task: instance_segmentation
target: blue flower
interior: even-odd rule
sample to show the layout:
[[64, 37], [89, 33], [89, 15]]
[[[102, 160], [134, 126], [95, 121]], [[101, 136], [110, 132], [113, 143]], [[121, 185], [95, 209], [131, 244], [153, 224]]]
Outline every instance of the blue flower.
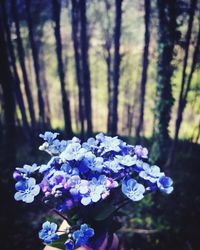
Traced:
[[103, 153], [101, 154], [105, 154], [105, 153], [114, 151], [115, 152], [120, 152], [121, 150], [120, 146], [121, 144], [121, 140], [116, 137], [118, 136], [114, 137], [105, 136], [101, 138], [100, 148], [103, 148]]
[[65, 250], [74, 250], [74, 242], [70, 239], [68, 239], [65, 243], [65, 248], [66, 246]]
[[69, 175], [73, 176], [74, 175], [79, 175], [79, 172], [78, 168], [72, 168], [70, 164], [69, 163], [65, 163], [61, 165], [60, 170], [64, 171], [65, 172]]
[[64, 140], [61, 140], [60, 142], [59, 149], [60, 153], [64, 151], [68, 144], [68, 142]]
[[44, 164], [40, 166], [39, 173], [43, 173], [42, 174], [50, 170], [60, 166], [60, 158], [56, 156], [54, 157], [52, 157], [50, 161], [45, 165]]
[[62, 152], [60, 151], [61, 143], [58, 139], [57, 139], [55, 140], [50, 144], [48, 148], [49, 152], [51, 152], [51, 154], [56, 155]]
[[81, 203], [86, 206], [87, 205], [91, 204], [92, 202], [95, 203], [99, 201], [102, 197], [103, 194], [108, 193], [108, 191], [106, 187], [107, 181], [107, 180], [106, 176], [102, 175], [98, 177], [98, 179], [94, 177], [89, 183], [89, 187], [88, 192], [85, 192], [85, 196], [84, 194], [81, 200]]
[[104, 166], [103, 164], [104, 160], [103, 157], [97, 157], [91, 152], [87, 152], [85, 155], [85, 156], [82, 163], [81, 164], [81, 165], [85, 165], [85, 169], [86, 167], [88, 171], [89, 169], [93, 171], [101, 172]]
[[88, 142], [83, 143], [82, 146], [84, 148], [88, 150], [92, 150], [92, 151], [96, 149], [97, 147], [98, 149], [97, 144], [98, 146], [98, 141], [93, 138], [90, 138], [86, 141]]
[[78, 176], [75, 175], [73, 176], [67, 181], [68, 185], [68, 186], [70, 189], [69, 191], [75, 200], [77, 198], [81, 195], [80, 194], [84, 195], [89, 192], [88, 183], [90, 183], [86, 180], [83, 180]]
[[39, 238], [43, 240], [45, 244], [50, 244], [54, 241], [59, 239], [59, 237], [56, 233], [57, 229], [57, 225], [55, 223], [51, 223], [48, 221], [46, 221], [42, 226], [42, 230], [40, 230], [39, 234]]
[[16, 201], [22, 200], [23, 202], [30, 203], [34, 201], [34, 197], [38, 195], [40, 191], [40, 186], [38, 185], [36, 185], [36, 180], [34, 178], [30, 178], [26, 180], [22, 180], [16, 183], [15, 187], [18, 192], [16, 193], [14, 197]]
[[157, 185], [161, 192], [168, 194], [170, 194], [173, 190], [173, 186], [172, 188], [173, 183], [172, 179], [169, 177], [165, 176], [161, 176], [157, 181]]
[[165, 174], [161, 172], [160, 173], [160, 169], [157, 165], [151, 166], [147, 164], [143, 164], [143, 172], [142, 170], [139, 174], [139, 176], [142, 178], [151, 182], [152, 183], [156, 183], [159, 177]]
[[118, 155], [120, 156], [116, 156], [116, 157], [119, 161], [120, 164], [124, 166], [130, 167], [134, 165], [135, 163], [136, 165], [136, 159], [133, 157], [129, 155], [122, 156]]
[[138, 159], [137, 159], [133, 168], [135, 172], [136, 171], [138, 173], [142, 171], [144, 171], [144, 166], [149, 164], [143, 162], [142, 160]]
[[120, 165], [118, 160], [115, 158], [113, 160], [105, 161], [104, 164], [105, 167], [103, 168], [106, 170], [113, 171], [111, 172], [117, 173], [121, 170], [124, 169], [124, 166]]
[[24, 165], [23, 168], [16, 168], [16, 170], [22, 174], [26, 174], [24, 175], [28, 176], [30, 175], [39, 169], [40, 167], [36, 165], [38, 164], [33, 164], [32, 166], [30, 165]]
[[59, 154], [65, 150], [68, 144], [68, 142], [64, 140], [61, 141], [57, 139], [53, 141], [48, 147], [47, 151], [54, 155], [58, 155]]
[[122, 186], [122, 192], [130, 199], [134, 201], [138, 201], [142, 199], [144, 196], [145, 189], [143, 185], [136, 182], [136, 180], [132, 179], [127, 180], [129, 181], [123, 181]]
[[64, 151], [60, 154], [60, 158], [64, 161], [69, 161], [76, 160], [78, 161], [83, 159], [85, 154], [88, 151], [84, 148], [82, 148], [80, 143], [72, 143], [68, 145]]
[[39, 137], [42, 138], [44, 139], [42, 140], [49, 142], [47, 143], [52, 143], [52, 141], [56, 139], [59, 134], [60, 133], [53, 133], [49, 131], [45, 132], [44, 134], [40, 134]]
[[75, 231], [72, 236], [75, 241], [76, 245], [76, 247], [84, 246], [88, 241], [88, 239], [94, 235], [94, 229], [90, 228], [87, 224], [83, 224], [83, 226], [82, 224], [80, 230]]

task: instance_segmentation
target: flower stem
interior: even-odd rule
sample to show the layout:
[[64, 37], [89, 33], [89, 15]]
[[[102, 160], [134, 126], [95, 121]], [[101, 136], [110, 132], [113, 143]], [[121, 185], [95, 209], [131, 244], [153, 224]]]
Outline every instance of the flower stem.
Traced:
[[61, 213], [55, 209], [52, 209], [53, 213], [54, 212], [62, 218], [67, 221], [67, 223], [71, 226], [73, 224], [71, 220], [66, 216], [65, 216]]
[[120, 207], [118, 207], [114, 210], [112, 214], [116, 213], [117, 211], [130, 202], [129, 198], [128, 200], [127, 198], [123, 203], [118, 206]]

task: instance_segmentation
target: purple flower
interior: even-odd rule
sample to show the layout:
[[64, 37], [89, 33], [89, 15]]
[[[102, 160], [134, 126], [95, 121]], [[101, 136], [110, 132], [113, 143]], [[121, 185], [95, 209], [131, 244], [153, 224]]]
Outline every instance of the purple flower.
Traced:
[[64, 184], [69, 177], [70, 177], [66, 172], [59, 170], [55, 171], [57, 170], [54, 170], [53, 173], [49, 179], [48, 177], [48, 180], [49, 184], [53, 186], [55, 185]]
[[35, 179], [31, 177], [31, 178], [24, 180], [22, 180], [16, 183], [15, 187], [17, 191], [14, 197], [17, 201], [21, 200], [26, 203], [30, 203], [34, 201], [34, 197], [38, 195], [40, 191], [40, 186], [38, 185], [36, 185], [36, 181]]
[[146, 148], [139, 145], [136, 145], [134, 150], [136, 155], [139, 157], [144, 158], [148, 158], [148, 150]]
[[89, 227], [88, 226], [87, 224], [83, 224], [83, 226], [82, 224], [80, 230], [75, 231], [72, 236], [75, 241], [76, 247], [78, 247], [86, 245], [86, 242], [87, 244], [89, 238], [91, 238], [94, 234], [94, 229]]
[[50, 244], [54, 241], [59, 239], [59, 237], [56, 233], [57, 229], [57, 225], [55, 223], [51, 223], [48, 221], [46, 221], [42, 226], [42, 230], [40, 230], [39, 234], [39, 238], [43, 240], [45, 244]]
[[161, 192], [168, 194], [170, 194], [173, 190], [173, 186], [172, 188], [173, 183], [172, 179], [169, 177], [165, 176], [161, 176], [157, 181], [157, 185]]
[[145, 189], [143, 185], [136, 182], [136, 180], [132, 179], [127, 180], [129, 181], [123, 181], [122, 186], [122, 192], [130, 199], [134, 201], [138, 201], [142, 199], [143, 199], [144, 195]]

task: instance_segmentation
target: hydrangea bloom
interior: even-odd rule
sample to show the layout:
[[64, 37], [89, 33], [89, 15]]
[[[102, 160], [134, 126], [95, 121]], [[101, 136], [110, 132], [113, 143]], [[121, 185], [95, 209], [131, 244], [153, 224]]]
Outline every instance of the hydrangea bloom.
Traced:
[[16, 183], [15, 187], [17, 191], [14, 197], [17, 201], [21, 200], [27, 203], [30, 203], [34, 201], [34, 197], [38, 195], [40, 191], [40, 186], [38, 185], [36, 185], [36, 180], [34, 178], [30, 178], [26, 180], [22, 180]]
[[144, 196], [145, 189], [143, 185], [136, 182], [136, 180], [132, 179], [127, 180], [129, 181], [124, 181], [122, 184], [122, 192], [130, 199], [134, 201], [138, 201], [142, 199]]
[[[22, 168], [17, 168], [13, 175], [16, 182], [16, 190], [15, 199], [29, 203], [33, 202], [34, 198], [41, 193], [42, 201], [59, 214], [66, 219], [65, 213], [73, 218], [69, 223], [71, 227], [65, 232], [63, 244], [63, 248], [70, 250], [88, 243], [90, 245], [90, 239], [94, 234], [95, 220], [106, 220], [105, 216], [112, 216], [106, 208], [112, 207], [113, 212], [120, 207], [116, 206], [124, 200], [124, 195], [132, 201], [136, 202], [144, 198], [145, 192], [160, 190], [162, 192], [168, 194], [173, 191], [173, 181], [162, 172], [158, 166], [150, 166], [147, 159], [148, 153], [147, 149], [139, 145], [130, 145], [116, 137], [110, 137], [100, 133], [94, 138], [89, 138], [85, 143], [76, 137], [66, 141], [57, 139], [58, 133], [45, 132], [39, 136], [45, 141], [39, 148], [50, 154], [51, 158], [47, 163], [39, 166], [35, 164], [31, 165], [26, 165]], [[49, 222], [45, 222], [39, 236], [46, 244], [50, 244], [59, 238], [56, 233], [57, 225]], [[38, 184], [32, 176], [36, 177]], [[106, 212], [101, 211], [105, 207]], [[88, 218], [93, 219], [88, 222]], [[89, 227], [86, 222], [94, 229]], [[81, 228], [78, 231], [77, 226]]]
[[73, 233], [73, 237], [75, 241], [76, 247], [79, 247], [85, 245], [88, 241], [88, 239], [94, 235], [94, 229], [90, 228], [87, 224], [83, 224], [83, 226], [82, 224], [80, 230], [78, 230]]
[[56, 233], [57, 229], [57, 224], [53, 223], [51, 223], [48, 221], [47, 220], [44, 224], [43, 222], [42, 229], [39, 233], [39, 238], [43, 240], [45, 244], [50, 244], [54, 241], [59, 239], [59, 237]]

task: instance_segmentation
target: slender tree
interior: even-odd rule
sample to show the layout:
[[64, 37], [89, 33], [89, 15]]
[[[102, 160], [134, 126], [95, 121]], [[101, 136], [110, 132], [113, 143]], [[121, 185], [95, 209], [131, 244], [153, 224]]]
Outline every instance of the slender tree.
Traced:
[[200, 136], [200, 121], [199, 121], [197, 133], [195, 140], [196, 145], [197, 144], [199, 140]]
[[[4, 215], [1, 221], [1, 227], [4, 228], [1, 233], [2, 239], [7, 239], [7, 235], [14, 233], [12, 229], [6, 226], [13, 222], [14, 218], [12, 191], [12, 185], [14, 185], [11, 180], [12, 172], [14, 171], [15, 161], [15, 149], [16, 151], [15, 142], [15, 107], [13, 89], [13, 78], [9, 66], [7, 50], [7, 46], [5, 26], [4, 22], [2, 18], [2, 10], [1, 5], [3, 1], [1, 1], [0, 4], [0, 55], [0, 85], [2, 92], [2, 98], [4, 114], [4, 130], [3, 137], [1, 141], [5, 144], [2, 148], [1, 159], [1, 165], [0, 172], [1, 176], [0, 183], [1, 186], [0, 193], [1, 213]], [[4, 240], [1, 244], [2, 249], [13, 249], [13, 245], [12, 241]]]
[[111, 133], [112, 109], [112, 97], [113, 93], [112, 70], [112, 56], [111, 52], [113, 41], [113, 34], [111, 33], [112, 29], [111, 16], [110, 18], [111, 7], [111, 3], [108, 1], [110, 0], [104, 0], [105, 7], [105, 11], [106, 27], [103, 27], [103, 23], [102, 26], [103, 38], [105, 42], [103, 45], [103, 48], [105, 53], [104, 58], [106, 63], [107, 69], [107, 83], [108, 97], [107, 110], [108, 108], [107, 121], [107, 129], [108, 133]]
[[143, 128], [144, 112], [145, 99], [146, 85], [147, 79], [148, 61], [149, 50], [150, 34], [150, 7], [151, 9], [150, 3], [151, 5], [150, 0], [144, 0], [145, 12], [144, 18], [145, 28], [144, 44], [143, 61], [142, 76], [140, 86], [140, 106], [139, 117], [139, 121], [138, 125], [136, 129], [136, 140], [139, 141], [140, 139], [140, 134]]
[[7, 38], [7, 43], [10, 61], [11, 66], [14, 77], [14, 85], [15, 95], [21, 114], [23, 124], [24, 132], [24, 133], [27, 137], [27, 139], [30, 135], [30, 130], [26, 114], [26, 110], [25, 108], [23, 96], [21, 90], [20, 84], [20, 80], [17, 69], [16, 64], [16, 60], [13, 46], [11, 38], [11, 34], [9, 24], [5, 1], [2, 1], [2, 16], [5, 27], [6, 36]]
[[64, 115], [65, 125], [65, 131], [67, 135], [68, 138], [72, 136], [71, 118], [70, 109], [70, 105], [68, 95], [65, 88], [65, 80], [64, 67], [62, 57], [62, 44], [60, 30], [60, 18], [61, 6], [59, 0], [52, 0], [53, 6], [53, 18], [55, 23], [54, 34], [55, 32], [56, 46], [56, 50], [58, 65], [58, 70], [60, 81], [61, 86], [62, 102]]
[[43, 129], [45, 125], [45, 115], [44, 102], [42, 94], [42, 88], [40, 80], [40, 68], [38, 51], [35, 39], [35, 37], [33, 28], [33, 24], [31, 14], [31, 0], [25, 0], [26, 9], [27, 13], [27, 19], [29, 35], [30, 42], [32, 54], [34, 69], [36, 80], [37, 90], [38, 100], [39, 114], [40, 122], [42, 123]]
[[84, 122], [85, 118], [84, 99], [83, 86], [82, 79], [81, 74], [82, 76], [81, 70], [82, 72], [81, 63], [80, 49], [79, 34], [80, 15], [79, 12], [79, 0], [71, 0], [72, 4], [72, 36], [74, 51], [74, 58], [75, 62], [76, 76], [78, 87], [79, 108], [79, 117], [81, 125], [81, 136], [83, 139], [85, 130]]
[[184, 68], [182, 76], [181, 88], [179, 98], [179, 102], [178, 106], [176, 122], [174, 139], [171, 146], [169, 153], [168, 159], [166, 163], [166, 167], [169, 167], [173, 161], [174, 152], [175, 150], [181, 125], [183, 118], [184, 109], [185, 109], [187, 102], [187, 97], [190, 90], [193, 74], [195, 70], [198, 58], [200, 48], [200, 23], [199, 25], [199, 29], [197, 37], [197, 40], [194, 52], [193, 54], [192, 63], [189, 75], [187, 81], [186, 80], [186, 69], [188, 57], [190, 40], [192, 29], [193, 18], [195, 6], [197, 4], [192, 1], [191, 6], [190, 19], [189, 19], [187, 35], [186, 42], [186, 48], [184, 61], [183, 68]]
[[111, 134], [114, 135], [117, 133], [118, 115], [118, 95], [119, 89], [118, 91], [119, 86], [120, 72], [120, 44], [121, 30], [122, 10], [122, 0], [115, 0], [115, 7], [116, 11], [115, 22], [114, 43], [114, 56], [113, 75], [113, 92], [112, 109], [112, 113], [111, 118], [112, 116], [111, 129]]
[[169, 134], [168, 130], [171, 114], [171, 110], [173, 105], [173, 101], [171, 79], [172, 74], [174, 69], [172, 65], [173, 53], [176, 35], [176, 0], [167, 0], [165, 1], [161, 0], [157, 0], [158, 12], [159, 23], [158, 28], [158, 54], [157, 71], [157, 88], [156, 93], [157, 93], [155, 113], [156, 113], [156, 123], [154, 141], [151, 151], [151, 157], [154, 162], [163, 161], [166, 155], [169, 143]]
[[36, 124], [34, 107], [33, 102], [32, 94], [30, 89], [30, 85], [27, 73], [25, 62], [25, 54], [22, 42], [20, 29], [18, 13], [17, 12], [17, 7], [16, 2], [15, 0], [11, 0], [11, 9], [14, 21], [16, 32], [17, 40], [16, 38], [18, 52], [19, 60], [20, 65], [22, 70], [23, 79], [25, 87], [26, 97], [27, 95], [28, 107], [29, 111], [31, 120], [32, 129], [34, 132]]
[[45, 58], [44, 51], [44, 46], [45, 45], [41, 44], [39, 46], [39, 51], [40, 69], [40, 77], [42, 85], [42, 88], [44, 91], [45, 114], [45, 122], [50, 128], [51, 124], [51, 112], [49, 100], [49, 90], [46, 77], [46, 71]]
[[81, 25], [80, 32], [81, 52], [82, 72], [83, 86], [84, 90], [85, 112], [87, 123], [87, 134], [88, 136], [92, 134], [92, 109], [91, 102], [92, 104], [91, 88], [90, 73], [88, 56], [89, 44], [87, 33], [87, 25], [86, 6], [86, 0], [84, 1], [80, 0], [79, 5], [80, 3], [80, 9], [79, 7], [80, 13], [80, 21]]

